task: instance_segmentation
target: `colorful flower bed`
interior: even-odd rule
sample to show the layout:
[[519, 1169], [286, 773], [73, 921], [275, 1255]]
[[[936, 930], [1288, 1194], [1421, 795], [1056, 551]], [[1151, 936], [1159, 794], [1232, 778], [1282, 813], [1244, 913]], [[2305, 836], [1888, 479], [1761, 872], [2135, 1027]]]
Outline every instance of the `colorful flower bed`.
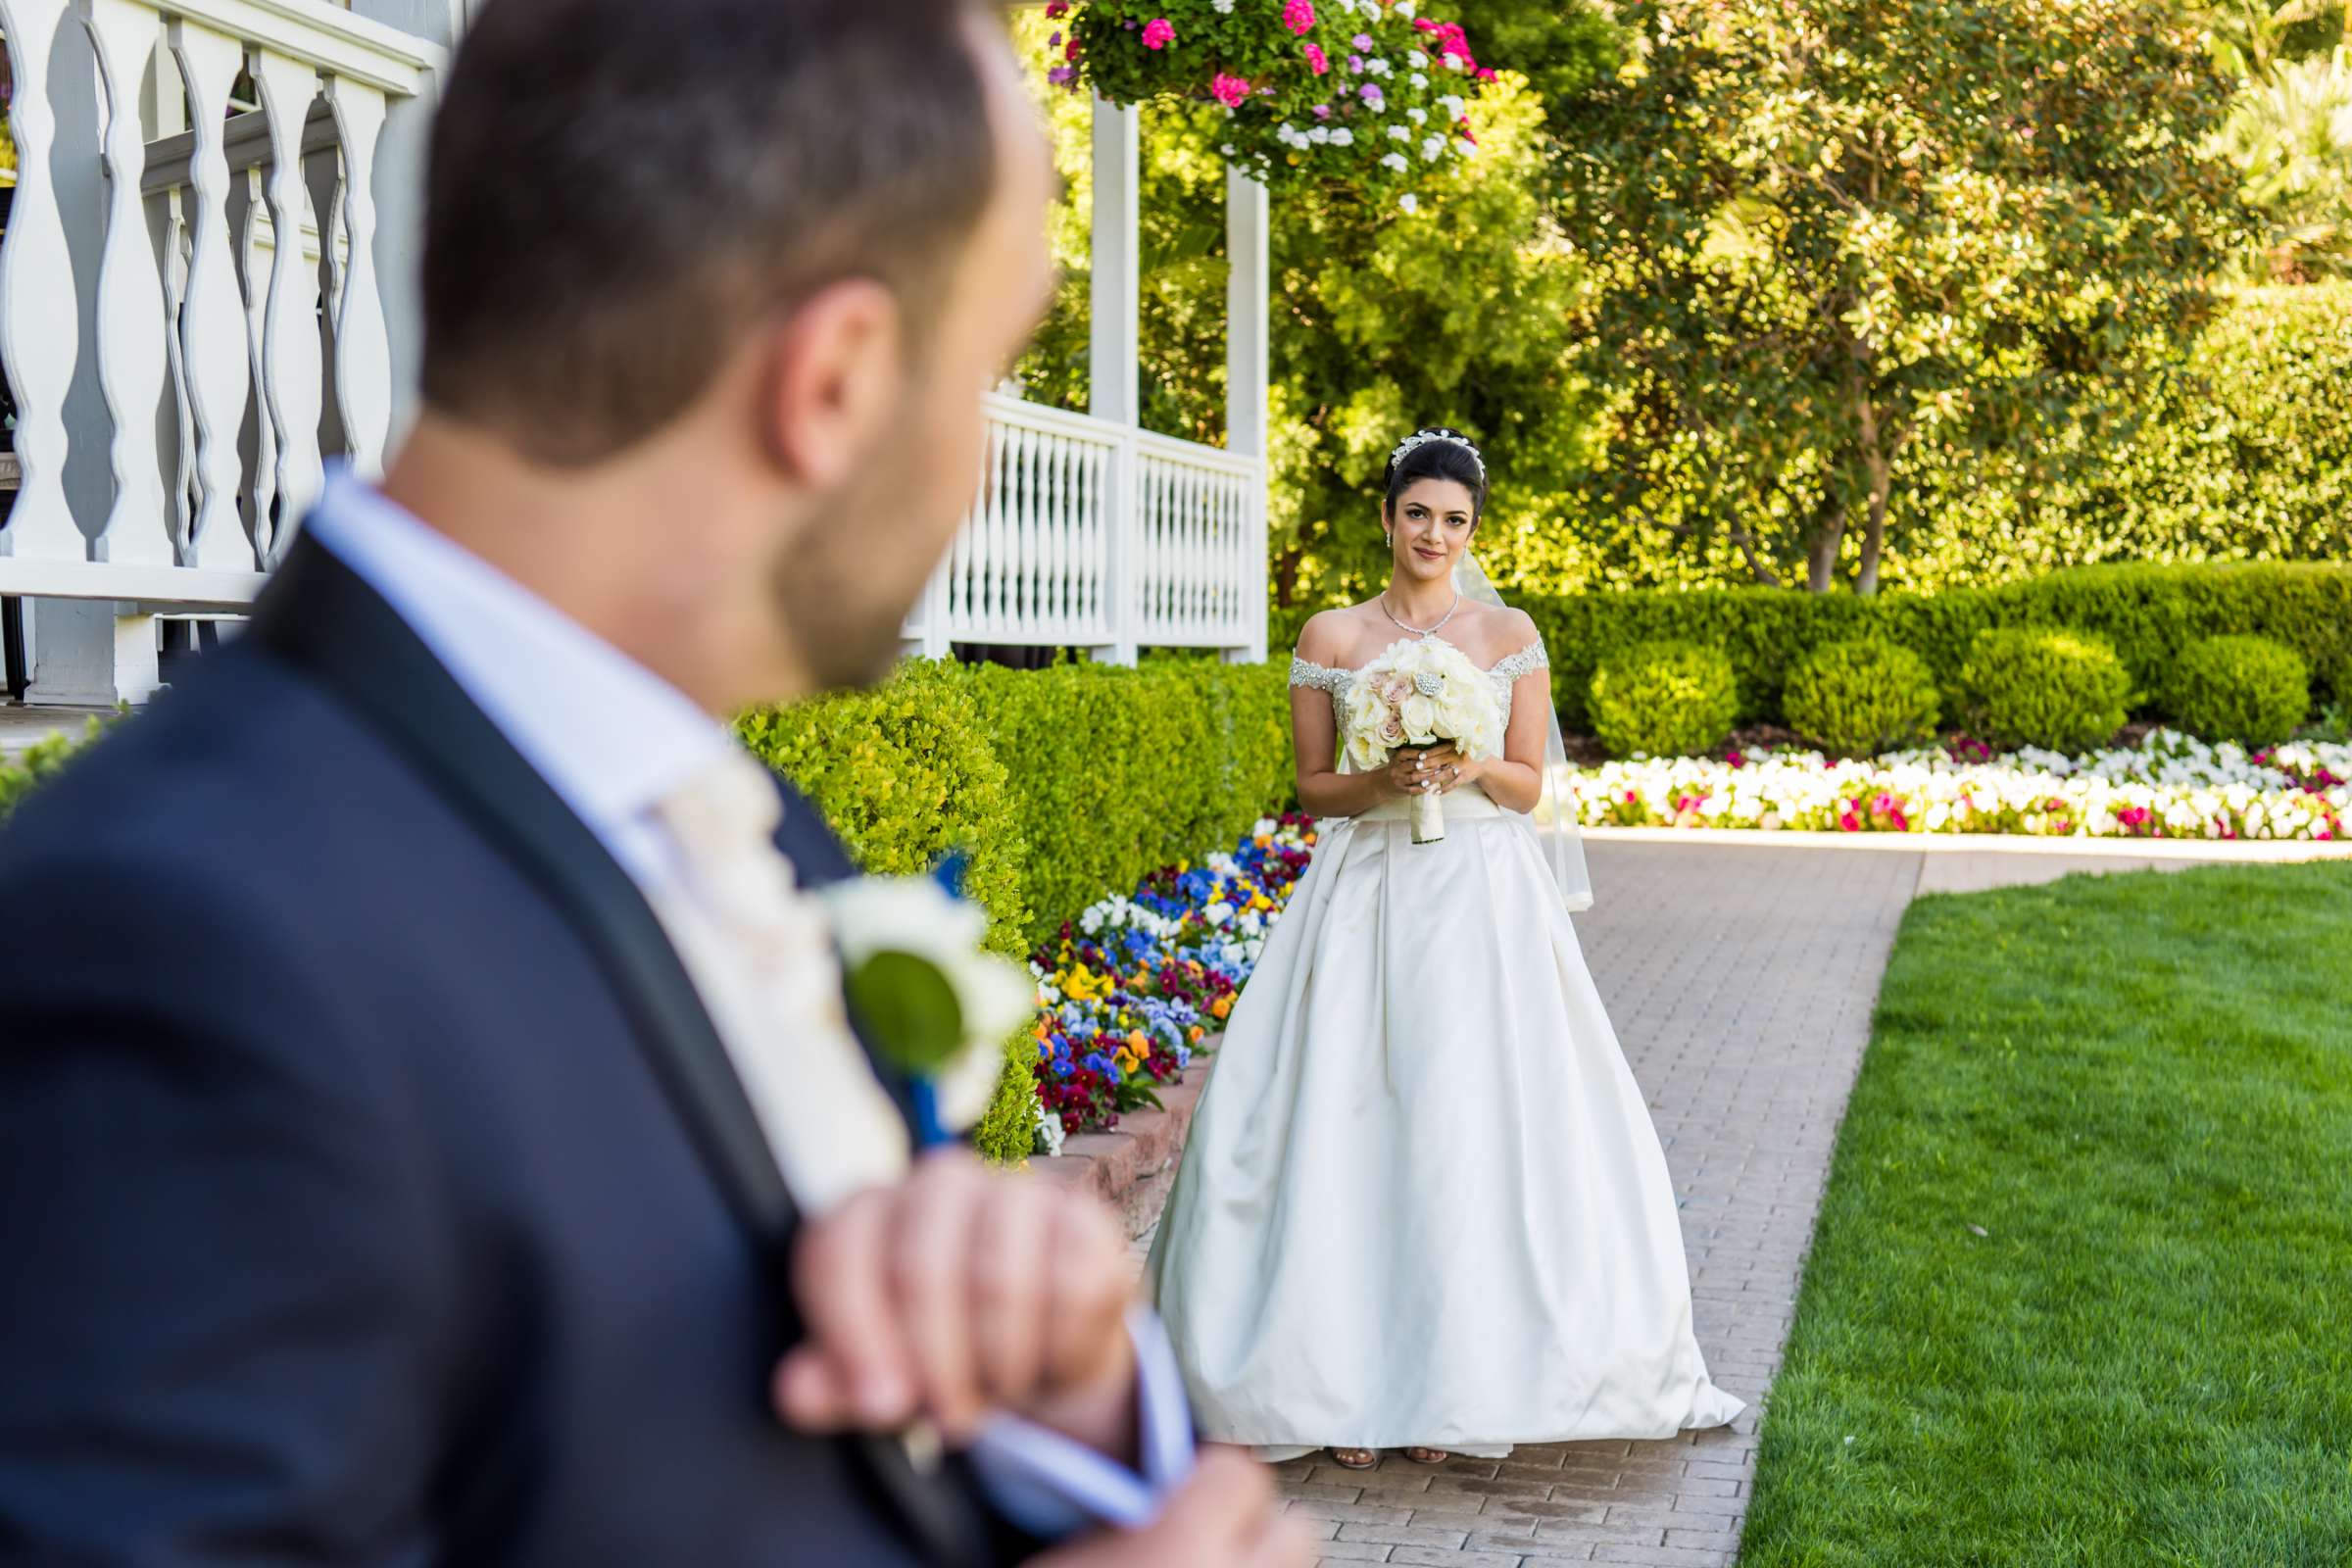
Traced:
[[1058, 1153], [1065, 1133], [1114, 1128], [1121, 1112], [1157, 1102], [1156, 1087], [1175, 1082], [1228, 1014], [1310, 858], [1315, 839], [1311, 818], [1288, 814], [1259, 821], [1234, 852], [1163, 868], [1147, 877], [1132, 895], [1098, 902], [1031, 957], [1042, 1012], [1038, 1025], [1039, 1153]]
[[1466, 102], [1495, 73], [1478, 65], [1460, 24], [1418, 15], [1413, 0], [1054, 0], [1047, 15], [1067, 25], [1051, 33], [1051, 80], [1075, 92], [1089, 87], [1120, 105], [1162, 99], [1213, 100], [1225, 110], [1223, 156], [1272, 184], [1304, 179], [1338, 181], [1413, 212], [1427, 176], [1477, 151]]
[[2231, 744], [2213, 745], [2159, 728], [2138, 745], [2071, 757], [2030, 749], [2004, 755], [1962, 737], [1941, 748], [1893, 754], [1871, 760], [1832, 760], [1813, 751], [1731, 752], [1725, 758], [1635, 760], [1571, 771], [1568, 780], [1585, 825], [2151, 838], [2332, 840], [2342, 837], [2352, 803], [2352, 745], [2299, 742], [2250, 754]]

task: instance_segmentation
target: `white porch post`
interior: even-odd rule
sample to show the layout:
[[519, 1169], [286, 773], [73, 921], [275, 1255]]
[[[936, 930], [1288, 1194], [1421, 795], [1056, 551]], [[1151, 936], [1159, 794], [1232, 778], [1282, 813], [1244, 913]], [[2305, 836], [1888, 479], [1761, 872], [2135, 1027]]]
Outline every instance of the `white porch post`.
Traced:
[[[390, 359], [390, 405], [386, 419], [385, 457], [405, 437], [415, 415], [421, 332], [417, 275], [421, 260], [423, 172], [432, 114], [438, 100], [438, 80], [415, 95], [389, 101], [375, 146], [373, 203], [376, 217], [373, 264]], [[481, 0], [350, 0], [351, 10], [453, 51]]]
[[1269, 207], [1266, 186], [1238, 170], [1228, 167], [1226, 211], [1229, 274], [1227, 297], [1227, 450], [1257, 459], [1258, 479], [1251, 493], [1250, 537], [1250, 564], [1243, 579], [1253, 596], [1245, 611], [1251, 633], [1248, 642], [1225, 651], [1229, 661], [1258, 662], [1267, 659], [1267, 564], [1266, 509], [1269, 385]]
[[1140, 251], [1139, 233], [1140, 118], [1137, 109], [1119, 107], [1098, 97], [1093, 105], [1093, 169], [1091, 265], [1090, 414], [1124, 427], [1125, 433], [1108, 466], [1102, 505], [1108, 539], [1104, 587], [1110, 641], [1091, 650], [1097, 660], [1133, 665], [1138, 658], [1139, 576], [1142, 564], [1138, 473], [1134, 435], [1139, 416]]

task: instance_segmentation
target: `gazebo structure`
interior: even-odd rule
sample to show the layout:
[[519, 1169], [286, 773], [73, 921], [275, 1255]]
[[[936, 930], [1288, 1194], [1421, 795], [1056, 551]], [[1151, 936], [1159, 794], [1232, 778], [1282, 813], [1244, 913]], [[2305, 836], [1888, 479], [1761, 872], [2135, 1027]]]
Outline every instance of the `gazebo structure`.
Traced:
[[[433, 88], [466, 19], [462, 0], [0, 0], [10, 77], [14, 169], [0, 169], [0, 363], [16, 407], [0, 470], [9, 510], [0, 533], [0, 584], [26, 702], [70, 706], [138, 702], [156, 690], [165, 624], [240, 615], [282, 555], [332, 458], [375, 470], [414, 398], [417, 175]], [[1250, 660], [1265, 657], [1267, 203], [1262, 185], [1229, 173], [1228, 446], [1216, 449], [1142, 430], [1137, 418], [1139, 126], [1135, 110], [1096, 106], [1091, 408], [1084, 416], [992, 395], [989, 453], [970, 519], [906, 628], [907, 651], [939, 657], [958, 643], [1073, 647], [1125, 662], [1146, 646], [1200, 647]]]

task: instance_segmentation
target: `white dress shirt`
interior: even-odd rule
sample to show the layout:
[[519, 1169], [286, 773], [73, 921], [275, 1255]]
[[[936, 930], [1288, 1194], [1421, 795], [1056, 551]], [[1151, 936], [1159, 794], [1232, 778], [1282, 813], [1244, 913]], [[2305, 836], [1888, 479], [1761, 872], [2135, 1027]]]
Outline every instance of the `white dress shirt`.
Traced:
[[[695, 896], [685, 858], [661, 815], [662, 804], [725, 758], [736, 743], [728, 729], [677, 689], [519, 584], [339, 468], [305, 525], [312, 536], [382, 596], [492, 722], [603, 844], [658, 909]], [[1004, 1416], [985, 1426], [969, 1456], [1002, 1509], [1036, 1534], [1064, 1535], [1091, 1520], [1131, 1527], [1147, 1524], [1192, 1465], [1193, 1435], [1179, 1369], [1157, 1319], [1139, 1306], [1129, 1322], [1139, 1357], [1143, 1476], [1053, 1432]], [[728, 1041], [741, 1072], [746, 1065], [739, 1043]]]

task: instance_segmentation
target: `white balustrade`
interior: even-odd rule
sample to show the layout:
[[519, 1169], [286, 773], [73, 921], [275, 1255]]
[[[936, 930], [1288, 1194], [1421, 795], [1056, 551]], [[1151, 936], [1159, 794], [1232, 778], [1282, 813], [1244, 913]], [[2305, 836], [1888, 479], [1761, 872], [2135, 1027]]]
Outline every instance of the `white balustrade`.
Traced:
[[[153, 613], [239, 611], [257, 594], [320, 482], [322, 459], [345, 456], [365, 472], [381, 466], [398, 391], [379, 258], [414, 254], [413, 208], [378, 221], [396, 182], [377, 180], [391, 115], [446, 66], [444, 47], [322, 0], [0, 0], [14, 85], [15, 190], [0, 259], [0, 360], [15, 393], [21, 483], [0, 532], [0, 594], [31, 598], [44, 649], [85, 639], [99, 675], [34, 676], [36, 701], [112, 701], [153, 689]], [[1265, 657], [1264, 190], [1237, 174], [1228, 196], [1234, 327], [1229, 356], [1231, 452], [1140, 431], [1134, 407], [1137, 136], [1134, 113], [1104, 108], [1098, 129], [1096, 411], [1080, 416], [992, 394], [987, 451], [974, 509], [906, 631], [911, 649], [941, 656], [956, 644], [1072, 647], [1123, 662], [1147, 645], [1216, 649], [1235, 659]]]
[[[389, 106], [423, 93], [447, 58], [439, 46], [323, 0], [0, 0], [0, 19], [14, 78], [13, 124], [20, 162], [0, 263], [0, 358], [15, 391], [24, 484], [0, 532], [0, 592], [162, 612], [241, 608], [254, 596], [319, 484], [323, 458], [346, 455], [365, 469], [381, 465], [396, 390], [376, 260], [378, 151]], [[96, 158], [62, 156], [86, 145]]]
[[1265, 657], [1265, 464], [1258, 458], [1176, 440], [1124, 424], [992, 395], [988, 401], [989, 436], [978, 500], [905, 634], [911, 650], [937, 658], [956, 644], [1071, 647], [1125, 661], [1143, 646], [1212, 648], [1246, 660]]

